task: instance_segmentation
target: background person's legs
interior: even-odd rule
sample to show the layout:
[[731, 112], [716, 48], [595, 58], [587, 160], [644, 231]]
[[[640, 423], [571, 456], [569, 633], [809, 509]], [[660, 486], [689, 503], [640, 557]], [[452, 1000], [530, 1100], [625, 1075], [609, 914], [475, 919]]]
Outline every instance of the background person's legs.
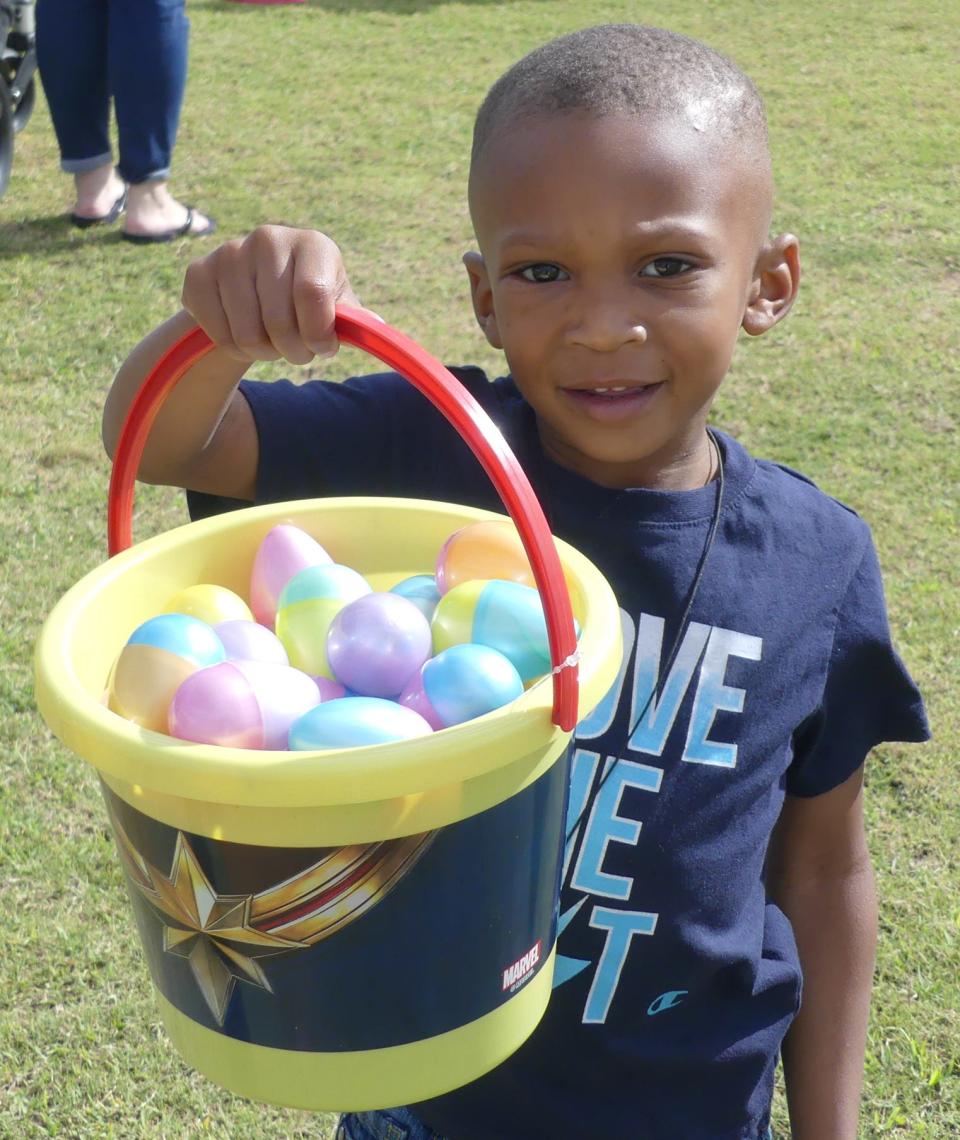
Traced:
[[[118, 126], [119, 144], [119, 173], [129, 185], [125, 233], [132, 235], [158, 235], [182, 228], [187, 222], [188, 210], [169, 193], [167, 185], [186, 83], [189, 27], [183, 0], [110, 0], [108, 39], [109, 72]], [[195, 213], [189, 232], [202, 232], [209, 228], [208, 218]]]
[[184, 0], [109, 0], [109, 19], [106, 55], [110, 86], [114, 97], [119, 147], [118, 170], [128, 184], [138, 184], [150, 180], [164, 181], [168, 178], [186, 84], [189, 24], [184, 8]]
[[107, 56], [108, 0], [45, 0], [37, 5], [36, 26], [38, 65], [61, 155], [61, 168], [74, 176], [77, 194], [74, 212], [79, 217], [96, 218], [106, 216], [122, 191], [122, 182], [113, 169], [109, 130], [110, 95]]

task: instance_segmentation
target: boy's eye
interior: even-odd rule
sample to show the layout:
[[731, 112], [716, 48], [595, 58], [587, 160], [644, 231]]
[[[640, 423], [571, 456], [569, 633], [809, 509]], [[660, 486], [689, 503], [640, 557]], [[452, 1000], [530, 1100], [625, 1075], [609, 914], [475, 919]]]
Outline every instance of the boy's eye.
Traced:
[[567, 279], [567, 274], [556, 265], [549, 263], [534, 263], [519, 270], [519, 274], [523, 279], [533, 283], [550, 283]]
[[641, 270], [640, 276], [660, 278], [673, 277], [681, 274], [692, 268], [691, 263], [677, 257], [663, 257], [654, 259]]

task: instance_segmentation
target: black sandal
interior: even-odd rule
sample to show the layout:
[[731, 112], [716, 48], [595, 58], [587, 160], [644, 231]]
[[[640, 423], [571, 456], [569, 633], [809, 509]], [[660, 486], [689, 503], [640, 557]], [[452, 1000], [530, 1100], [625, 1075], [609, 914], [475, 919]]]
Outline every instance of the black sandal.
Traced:
[[217, 229], [215, 220], [207, 217], [207, 224], [200, 230], [192, 230], [195, 213], [194, 207], [186, 205], [187, 213], [186, 220], [182, 225], [173, 229], [152, 234], [137, 234], [128, 232], [124, 230], [121, 235], [124, 240], [137, 244], [143, 244], [166, 243], [181, 237], [199, 238], [212, 234]]
[[126, 204], [127, 190], [125, 186], [123, 190], [106, 215], [95, 217], [88, 217], [73, 213], [69, 215], [71, 223], [77, 228], [86, 229], [98, 225], [110, 225], [117, 221], [124, 211]]

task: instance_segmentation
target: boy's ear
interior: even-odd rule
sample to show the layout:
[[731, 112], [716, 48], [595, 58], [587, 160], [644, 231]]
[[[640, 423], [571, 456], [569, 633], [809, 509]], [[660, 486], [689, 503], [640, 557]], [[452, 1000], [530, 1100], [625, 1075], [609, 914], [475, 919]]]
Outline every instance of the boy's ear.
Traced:
[[758, 336], [769, 330], [789, 312], [797, 295], [800, 279], [799, 249], [797, 240], [792, 234], [783, 234], [767, 243], [758, 257], [742, 322], [743, 329], [751, 336]]
[[476, 251], [469, 251], [463, 255], [463, 263], [467, 271], [470, 282], [471, 298], [476, 318], [487, 340], [492, 347], [499, 349], [503, 347], [499, 334], [493, 303], [492, 291], [487, 270], [482, 255]]

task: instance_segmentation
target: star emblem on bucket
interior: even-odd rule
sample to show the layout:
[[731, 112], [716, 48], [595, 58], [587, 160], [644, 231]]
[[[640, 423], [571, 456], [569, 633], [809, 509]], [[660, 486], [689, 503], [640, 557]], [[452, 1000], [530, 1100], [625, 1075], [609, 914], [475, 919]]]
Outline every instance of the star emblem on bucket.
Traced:
[[205, 872], [186, 834], [177, 830], [169, 874], [158, 870], [139, 852], [108, 799], [109, 810], [123, 867], [136, 892], [148, 903], [161, 922], [163, 951], [187, 960], [194, 980], [218, 1025], [223, 1026], [237, 980], [247, 982], [273, 994], [273, 988], [260, 960], [305, 949], [352, 923], [379, 902], [409, 872], [432, 841], [433, 832], [393, 840], [308, 852], [316, 858], [296, 873], [255, 893], [220, 894]]
[[253, 895], [219, 895], [212, 886], [183, 833], [178, 833], [170, 876], [149, 868], [153, 891], [147, 896], [164, 921], [163, 944], [165, 950], [188, 960], [193, 975], [208, 1005], [218, 1022], [222, 1025], [233, 988], [238, 978], [272, 992], [272, 988], [257, 958], [302, 948], [302, 943], [292, 942], [258, 930], [250, 924]]
[[133, 847], [125, 832], [115, 822], [125, 866], [136, 889], [152, 906], [163, 924], [163, 949], [187, 960], [196, 983], [218, 1024], [222, 1025], [236, 980], [245, 981], [271, 992], [272, 987], [257, 958], [302, 948], [302, 943], [288, 940], [256, 929], [251, 922], [252, 895], [221, 895], [211, 884], [189, 842], [182, 832], [178, 831], [170, 873], [165, 874], [146, 862]]

